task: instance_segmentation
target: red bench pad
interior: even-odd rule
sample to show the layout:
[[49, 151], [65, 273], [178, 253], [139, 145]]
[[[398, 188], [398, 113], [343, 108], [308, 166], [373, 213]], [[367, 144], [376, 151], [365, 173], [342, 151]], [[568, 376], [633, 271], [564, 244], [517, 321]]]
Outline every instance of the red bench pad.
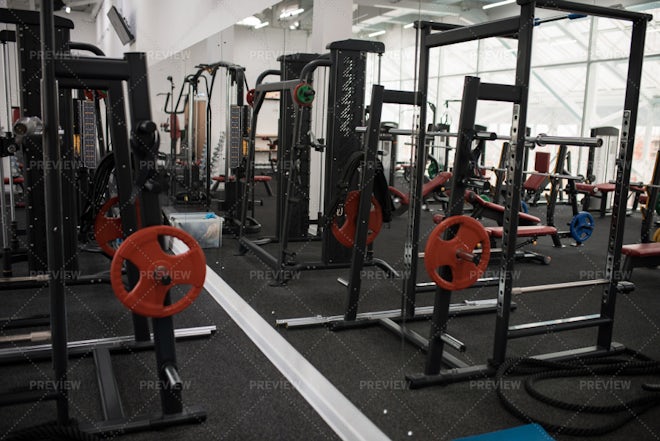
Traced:
[[[517, 237], [537, 237], [544, 236], [553, 235], [557, 233], [557, 228], [550, 226], [544, 226], [519, 226], [517, 232]], [[503, 227], [486, 227], [486, 231], [488, 232], [490, 236], [497, 238], [501, 238], [503, 235]]]
[[[24, 182], [24, 178], [22, 177], [14, 177], [13, 179], [13, 183], [16, 184], [21, 184]], [[4, 183], [5, 185], [9, 184], [9, 178], [7, 177], [4, 178]]]
[[[254, 181], [257, 182], [269, 182], [273, 179], [272, 178], [271, 176], [260, 175], [256, 175], [255, 177], [254, 175]], [[211, 177], [213, 181], [222, 182], [226, 182], [226, 178], [223, 174], [218, 176]], [[235, 181], [235, 176], [231, 176], [229, 181]]]
[[606, 193], [615, 191], [617, 185], [608, 183], [595, 184], [576, 183], [575, 186], [577, 191], [585, 193], [597, 194], [598, 193]]
[[388, 186], [390, 192], [394, 197], [399, 199], [401, 204], [404, 205], [409, 205], [409, 199], [408, 195], [404, 193], [392, 186]]
[[652, 242], [648, 243], [625, 245], [622, 248], [622, 254], [633, 257], [655, 257], [660, 256], [660, 242]]
[[[470, 191], [471, 192], [466, 192], [465, 200], [473, 205], [477, 204], [489, 210], [500, 213], [504, 213], [505, 209], [504, 206], [490, 202], [486, 201], [475, 193]], [[539, 224], [541, 221], [541, 219], [537, 217], [523, 212], [519, 212], [519, 221], [523, 221], [527, 224]]]
[[546, 181], [547, 177], [542, 175], [530, 175], [523, 184], [523, 189], [531, 191], [536, 191], [540, 190], [543, 185]]

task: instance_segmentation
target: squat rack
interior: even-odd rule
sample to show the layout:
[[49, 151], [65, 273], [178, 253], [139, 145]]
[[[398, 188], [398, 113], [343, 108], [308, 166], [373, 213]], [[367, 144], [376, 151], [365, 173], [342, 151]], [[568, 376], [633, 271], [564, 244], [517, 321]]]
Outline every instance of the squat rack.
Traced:
[[[505, 361], [509, 339], [567, 330], [598, 327], [598, 336], [594, 346], [536, 356], [543, 359], [562, 360], [585, 356], [605, 355], [622, 351], [624, 346], [612, 341], [616, 296], [625, 287], [621, 282], [620, 266], [635, 133], [647, 22], [653, 18], [647, 14], [558, 0], [518, 0], [520, 15], [504, 19], [432, 34], [432, 26], [418, 26], [420, 52], [418, 90], [420, 102], [425, 102], [428, 93], [429, 55], [431, 48], [492, 37], [503, 37], [516, 34], [518, 41], [517, 62], [514, 85], [481, 83], [478, 77], [466, 77], [462, 104], [459, 143], [471, 143], [477, 104], [480, 99], [514, 103], [512, 119], [511, 140], [507, 164], [505, 209], [494, 343], [492, 359], [485, 365], [469, 365], [462, 363], [450, 370], [441, 370], [444, 352], [443, 334], [447, 325], [451, 291], [437, 288], [426, 364], [424, 373], [406, 376], [413, 388], [495, 374], [496, 367]], [[514, 288], [514, 262], [518, 225], [509, 219], [517, 219], [520, 206], [522, 182], [531, 64], [533, 28], [539, 22], [534, 18], [536, 7], [576, 14], [583, 14], [633, 22], [620, 145], [617, 163], [616, 186], [603, 279]], [[513, 326], [509, 326], [510, 307], [513, 295], [569, 288], [581, 286], [603, 286], [600, 314]], [[414, 298], [417, 266], [416, 261], [420, 223], [417, 215], [409, 228], [407, 246], [415, 252], [405, 254], [411, 269], [404, 284], [404, 308]], [[426, 106], [420, 106], [420, 123], [417, 145], [424, 146], [426, 119]], [[412, 201], [419, 203], [422, 173], [417, 173], [417, 183]], [[415, 166], [418, 171], [423, 168], [425, 156], [418, 153]], [[458, 198], [452, 190], [452, 202], [458, 202]]]

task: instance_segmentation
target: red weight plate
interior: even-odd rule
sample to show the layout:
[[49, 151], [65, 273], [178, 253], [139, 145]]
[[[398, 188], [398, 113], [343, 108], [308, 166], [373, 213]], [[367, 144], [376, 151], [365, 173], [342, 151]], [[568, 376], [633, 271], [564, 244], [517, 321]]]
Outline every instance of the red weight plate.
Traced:
[[112, 207], [119, 204], [119, 197], [114, 197], [106, 201], [97, 214], [94, 225], [94, 233], [96, 241], [104, 253], [112, 257], [115, 253], [115, 249], [111, 247], [110, 243], [116, 240], [124, 237], [122, 229], [121, 220], [119, 217], [109, 217], [106, 215]]
[[[490, 254], [490, 242], [487, 232], [481, 223], [468, 216], [454, 216], [444, 220], [434, 228], [426, 244], [424, 257], [426, 270], [435, 283], [441, 288], [451, 291], [461, 290], [472, 286], [483, 273], [488, 265]], [[479, 264], [457, 257], [460, 252], [472, 254], [480, 247], [481, 249]], [[453, 227], [458, 228], [453, 238], [449, 240], [443, 239], [444, 232]], [[445, 279], [438, 270], [446, 267], [451, 271], [451, 280]]]
[[[336, 215], [331, 226], [332, 233], [339, 243], [348, 248], [354, 247], [354, 240], [356, 231], [360, 197], [360, 191], [352, 191], [348, 193], [344, 206], [345, 221], [340, 227]], [[372, 195], [371, 200], [371, 210], [369, 215], [367, 244], [371, 244], [378, 235], [382, 227], [383, 220], [381, 207], [377, 200]]]
[[[161, 225], [144, 228], [129, 236], [116, 251], [110, 268], [111, 283], [116, 297], [131, 311], [146, 317], [160, 318], [174, 315], [190, 306], [202, 290], [206, 274], [206, 260], [203, 251], [194, 238], [184, 231], [170, 226]], [[184, 253], [177, 255], [167, 254], [161, 247], [159, 237], [168, 236], [179, 239], [190, 249]], [[129, 291], [125, 288], [122, 276], [122, 269], [127, 260], [137, 268], [140, 277], [135, 286]], [[164, 305], [165, 299], [170, 289], [177, 285], [190, 285], [189, 290], [177, 301], [170, 305]]]

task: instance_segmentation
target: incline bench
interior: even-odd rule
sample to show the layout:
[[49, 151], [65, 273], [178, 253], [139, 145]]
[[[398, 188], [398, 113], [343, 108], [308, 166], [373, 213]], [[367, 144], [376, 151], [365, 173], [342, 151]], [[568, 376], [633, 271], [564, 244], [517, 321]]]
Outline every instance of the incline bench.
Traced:
[[[477, 219], [483, 217], [496, 221], [499, 226], [503, 225], [504, 219], [504, 206], [487, 201], [472, 191], [467, 191], [464, 199], [473, 206], [472, 217], [477, 218]], [[535, 216], [523, 212], [519, 212], [519, 226], [529, 226], [541, 224], [541, 219]]]
[[660, 265], [660, 242], [651, 242], [649, 243], [642, 243], [638, 244], [624, 245], [621, 252], [625, 256], [622, 268], [623, 273], [626, 280], [630, 279], [632, 271], [635, 267], [655, 267]]

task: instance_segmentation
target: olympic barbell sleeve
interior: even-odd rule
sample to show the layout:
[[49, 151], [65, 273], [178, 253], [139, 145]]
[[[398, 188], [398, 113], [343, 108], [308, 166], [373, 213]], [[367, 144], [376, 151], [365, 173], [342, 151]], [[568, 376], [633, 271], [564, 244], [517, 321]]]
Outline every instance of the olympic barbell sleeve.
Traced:
[[456, 257], [462, 260], [463, 260], [474, 263], [474, 264], [478, 265], [480, 261], [480, 256], [466, 251], [460, 249], [456, 251]]
[[524, 287], [514, 287], [511, 293], [515, 295], [538, 292], [558, 290], [589, 286], [595, 286], [609, 284], [611, 280], [607, 279], [595, 279], [591, 280], [567, 282], [552, 284], [530, 286]]
[[551, 145], [561, 145], [578, 146], [597, 147], [601, 147], [603, 143], [602, 138], [569, 137], [549, 136], [544, 134], [540, 134], [533, 140], [538, 146]]

